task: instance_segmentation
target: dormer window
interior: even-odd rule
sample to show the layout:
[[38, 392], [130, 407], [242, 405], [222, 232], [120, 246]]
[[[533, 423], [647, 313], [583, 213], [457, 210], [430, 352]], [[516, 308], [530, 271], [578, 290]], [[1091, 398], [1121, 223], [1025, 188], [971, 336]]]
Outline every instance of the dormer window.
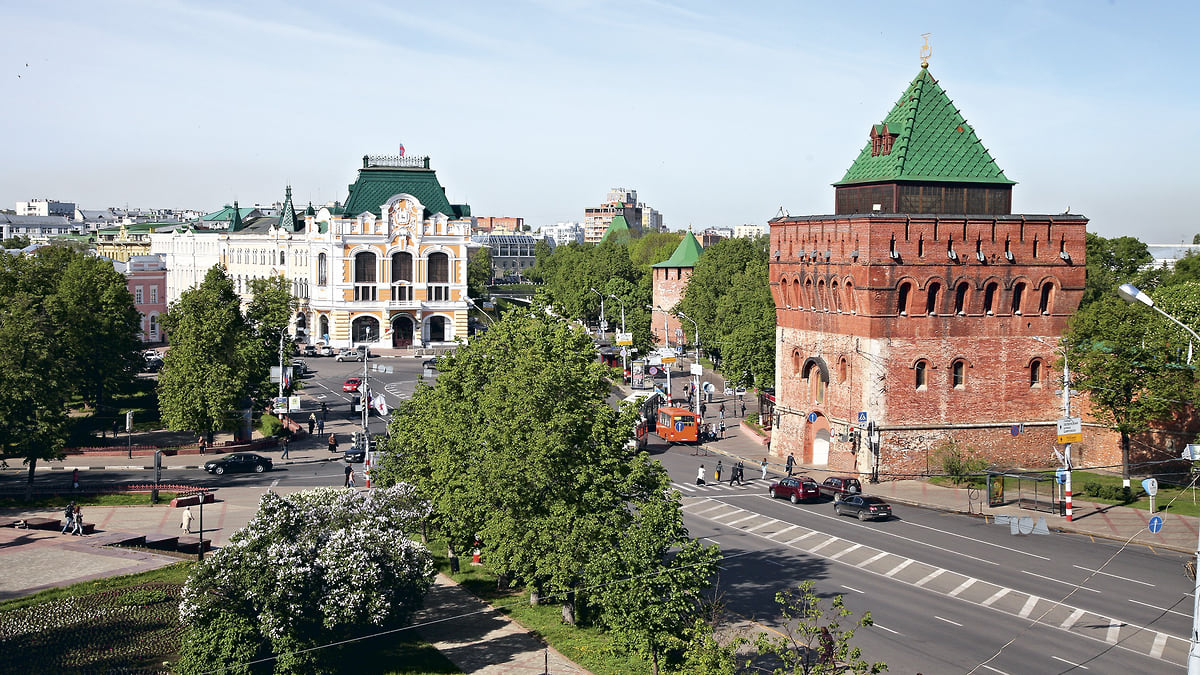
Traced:
[[898, 134], [889, 131], [886, 123], [879, 125], [874, 125], [871, 132], [872, 150], [872, 156], [889, 155], [895, 140]]

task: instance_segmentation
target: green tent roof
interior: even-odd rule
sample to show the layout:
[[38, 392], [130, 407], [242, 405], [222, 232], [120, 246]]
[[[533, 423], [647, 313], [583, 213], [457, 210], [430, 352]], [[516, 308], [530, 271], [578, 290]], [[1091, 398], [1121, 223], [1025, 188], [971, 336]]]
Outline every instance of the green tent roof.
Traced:
[[632, 232], [626, 220], [622, 214], [616, 214], [613, 218], [603, 235], [600, 241], [603, 242], [612, 238], [613, 241], [627, 241], [632, 237]]
[[703, 253], [703, 248], [692, 232], [688, 230], [668, 260], [652, 265], [652, 268], [694, 267]]
[[294, 232], [299, 232], [303, 230], [303, 224], [298, 222], [292, 201], [291, 186], [286, 186], [285, 199], [282, 212], [279, 218], [279, 227], [285, 231]]
[[470, 217], [470, 206], [450, 204], [434, 170], [428, 168], [427, 158], [423, 166], [381, 166], [364, 157], [364, 166], [359, 172], [357, 180], [349, 186], [349, 193], [342, 212], [349, 218], [368, 211], [381, 216], [380, 207], [392, 197], [402, 193], [412, 195], [425, 207], [425, 216], [441, 213], [453, 219]]
[[967, 122], [925, 66], [920, 71], [881, 124], [873, 125], [873, 134], [887, 132], [895, 137], [890, 153], [872, 155], [872, 141], [868, 142], [837, 186], [897, 180], [1014, 184], [1002, 172]]

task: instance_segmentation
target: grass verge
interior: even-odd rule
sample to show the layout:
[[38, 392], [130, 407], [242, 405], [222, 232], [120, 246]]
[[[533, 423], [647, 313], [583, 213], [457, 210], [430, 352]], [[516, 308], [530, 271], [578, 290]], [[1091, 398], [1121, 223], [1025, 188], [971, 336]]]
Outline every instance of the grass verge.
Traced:
[[[0, 498], [0, 508], [20, 508], [24, 509], [45, 508], [61, 508], [72, 502], [84, 506], [142, 506], [151, 505], [151, 493], [127, 493], [123, 494], [81, 495], [73, 496], [68, 494], [37, 498], [26, 501], [14, 498]], [[159, 505], [165, 506], [177, 496], [175, 492], [159, 491]]]

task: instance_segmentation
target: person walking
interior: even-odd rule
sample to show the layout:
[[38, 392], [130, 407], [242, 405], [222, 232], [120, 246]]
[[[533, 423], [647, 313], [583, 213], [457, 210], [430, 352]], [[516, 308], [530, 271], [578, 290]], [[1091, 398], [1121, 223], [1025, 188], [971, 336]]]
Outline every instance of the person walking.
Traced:
[[330, 453], [336, 453], [337, 451], [338, 445], [335, 433], [331, 433], [328, 438], [328, 449]]
[[696, 484], [699, 485], [705, 485], [705, 469], [703, 464], [701, 464], [698, 470]]
[[707, 408], [706, 403], [702, 402], [700, 404], [700, 411], [701, 419], [703, 420], [706, 414], [706, 412]]
[[290, 451], [289, 438], [290, 432], [285, 430], [281, 437], [282, 449], [281, 459], [285, 459], [289, 458], [289, 449]]
[[793, 454], [789, 452], [786, 462], [786, 470], [788, 477], [792, 476], [795, 464], [795, 459]]
[[723, 468], [722, 461], [719, 459], [715, 469], [714, 476], [714, 480], [719, 483], [721, 479], [722, 470]]
[[78, 469], [73, 469], [72, 476], [72, 483], [74, 491], [79, 489], [79, 474]]
[[311, 412], [308, 421], [308, 432], [310, 436], [313, 435], [314, 430], [317, 423], [315, 412]]
[[724, 421], [719, 422], [719, 438], [723, 440], [725, 438], [725, 434], [726, 426]]
[[723, 420], [725, 415], [726, 408], [724, 402], [722, 402], [719, 407], [719, 419]]
[[69, 530], [72, 530], [75, 510], [75, 503], [72, 501], [66, 508], [64, 515], [64, 525], [62, 530], [62, 534], [67, 534]]
[[204, 455], [206, 450], [206, 445], [207, 445], [205, 437], [203, 435], [198, 438], [198, 449], [200, 455]]
[[737, 465], [734, 463], [732, 463], [729, 472], [728, 485], [732, 487], [733, 483], [737, 480]]
[[740, 416], [741, 418], [745, 418], [746, 414], [746, 405], [744, 400], [740, 401]]
[[737, 466], [737, 481], [739, 486], [744, 485], [744, 462], [739, 459]]
[[323, 435], [325, 423], [324, 419], [317, 419], [316, 423], [317, 433], [319, 435]]
[[767, 477], [768, 463], [767, 457], [764, 457], [760, 464], [762, 475], [761, 477], [764, 481]]
[[321, 411], [321, 420], [327, 420], [328, 412], [327, 402], [322, 402], [320, 407]]
[[352, 466], [348, 463], [345, 468], [345, 483], [344, 487], [355, 487], [354, 476], [354, 472]]
[[181, 513], [181, 527], [187, 534], [191, 534], [191, 524], [193, 519], [193, 515], [189, 506]]
[[74, 507], [74, 514], [72, 535], [84, 536], [82, 514], [80, 506], [77, 503]]

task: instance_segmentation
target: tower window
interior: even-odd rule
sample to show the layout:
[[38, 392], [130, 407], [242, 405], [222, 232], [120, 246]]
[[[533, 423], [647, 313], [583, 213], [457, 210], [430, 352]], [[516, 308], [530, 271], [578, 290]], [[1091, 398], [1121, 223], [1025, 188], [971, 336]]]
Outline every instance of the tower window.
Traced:
[[911, 285], [909, 282], [905, 282], [900, 285], [898, 294], [897, 307], [898, 314], [901, 316], [907, 316], [907, 308], [911, 289]]
[[1021, 315], [1023, 298], [1026, 285], [1022, 282], [1019, 282], [1014, 285], [1012, 297], [1012, 313], [1015, 315]]
[[940, 299], [940, 293], [941, 285], [937, 282], [931, 282], [928, 286], [927, 290], [926, 307], [926, 313], [931, 316], [936, 316], [938, 313], [938, 306]]
[[1035, 359], [1030, 366], [1030, 384], [1031, 388], [1038, 388], [1042, 387], [1043, 371], [1042, 361]]
[[1049, 315], [1053, 304], [1053, 292], [1054, 288], [1052, 282], [1045, 282], [1042, 287], [1039, 304], [1039, 311], [1041, 315]]
[[955, 304], [954, 308], [955, 314], [960, 316], [965, 315], [965, 310], [968, 296], [969, 286], [968, 282], [961, 282], [956, 286], [955, 300]]
[[952, 365], [952, 380], [953, 388], [958, 389], [965, 389], [965, 363], [962, 359], [954, 361]]
[[915, 388], [919, 391], [925, 391], [927, 388], [927, 378], [928, 362], [924, 360], [921, 360], [916, 363], [915, 370]]
[[985, 314], [990, 316], [994, 314], [994, 304], [996, 293], [998, 289], [998, 284], [995, 282], [991, 282], [985, 287], [984, 308]]

